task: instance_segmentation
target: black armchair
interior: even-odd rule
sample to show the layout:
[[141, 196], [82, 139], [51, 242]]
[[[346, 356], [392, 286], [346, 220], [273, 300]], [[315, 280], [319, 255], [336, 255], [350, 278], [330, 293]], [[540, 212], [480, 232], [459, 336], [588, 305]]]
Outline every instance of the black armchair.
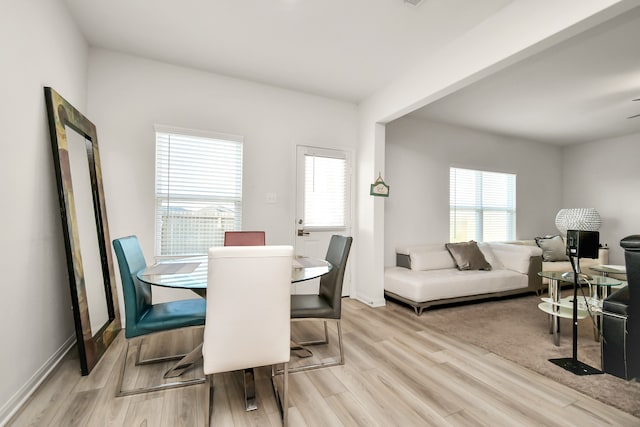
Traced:
[[640, 235], [632, 235], [621, 240], [620, 244], [625, 250], [625, 259], [628, 284], [606, 298], [603, 304], [602, 347], [602, 369], [606, 373], [629, 380], [635, 378], [640, 378]]

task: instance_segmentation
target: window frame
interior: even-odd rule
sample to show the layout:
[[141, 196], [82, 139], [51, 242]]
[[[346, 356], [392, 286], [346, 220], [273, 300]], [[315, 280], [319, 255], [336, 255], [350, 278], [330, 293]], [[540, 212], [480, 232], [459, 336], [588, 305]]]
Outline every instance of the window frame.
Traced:
[[[242, 226], [243, 194], [244, 142], [243, 136], [212, 131], [185, 128], [162, 125], [154, 125], [154, 159], [155, 163], [154, 180], [154, 253], [155, 259], [166, 259], [202, 255], [206, 253], [172, 254], [162, 254], [162, 249], [161, 212], [163, 202], [170, 203], [171, 197], [169, 190], [165, 195], [161, 195], [158, 190], [159, 170], [158, 154], [159, 146], [159, 134], [175, 135], [180, 137], [204, 139], [209, 139], [213, 143], [217, 140], [226, 142], [237, 143], [240, 149], [239, 162], [239, 170], [235, 169], [234, 178], [239, 173], [240, 180], [238, 197], [230, 198], [229, 201], [231, 201], [236, 205], [233, 220], [233, 228], [229, 230], [240, 230]], [[222, 202], [225, 198], [209, 198], [201, 196], [193, 196], [192, 202], [196, 203], [199, 201], [215, 201]], [[183, 203], [184, 196], [180, 199]], [[215, 242], [211, 244], [215, 247]]]
[[307, 225], [306, 220], [306, 212], [304, 204], [306, 199], [304, 182], [297, 186], [298, 193], [296, 198], [298, 204], [297, 211], [303, 219], [305, 231], [315, 232], [332, 231], [340, 232], [351, 228], [351, 203], [352, 167], [351, 162], [352, 154], [346, 150], [300, 145], [296, 146], [297, 166], [298, 170], [302, 171], [306, 170], [304, 164], [306, 156], [320, 157], [334, 159], [341, 159], [345, 161], [344, 178], [344, 212], [343, 224], [339, 226], [327, 226]]
[[[517, 207], [517, 174], [512, 172], [474, 169], [456, 166], [449, 166], [449, 240], [452, 242], [458, 241], [455, 237], [455, 231], [454, 220], [456, 208], [460, 210], [475, 212], [475, 227], [473, 239], [478, 242], [493, 241], [484, 239], [485, 223], [485, 212], [505, 212], [507, 216], [511, 220], [506, 223], [505, 236], [506, 241], [514, 240], [516, 235]], [[483, 204], [483, 182], [488, 174], [498, 174], [512, 177], [512, 183], [510, 185], [513, 190], [512, 194], [505, 194], [506, 199], [512, 201], [512, 205], [502, 208]], [[452, 203], [454, 197], [452, 188], [453, 180], [452, 174], [454, 170], [460, 170], [476, 173], [475, 187], [473, 191], [480, 200], [480, 204], [463, 205]]]

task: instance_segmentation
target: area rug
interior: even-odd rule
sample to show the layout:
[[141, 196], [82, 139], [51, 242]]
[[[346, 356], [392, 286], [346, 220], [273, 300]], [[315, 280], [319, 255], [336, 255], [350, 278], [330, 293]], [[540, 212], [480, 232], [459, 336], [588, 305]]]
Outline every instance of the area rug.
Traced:
[[[560, 346], [554, 346], [553, 337], [549, 332], [548, 316], [537, 308], [540, 298], [534, 295], [428, 308], [417, 318], [411, 308], [393, 303], [387, 304], [398, 310], [402, 310], [429, 328], [434, 328], [450, 336], [476, 345], [537, 372], [598, 400], [640, 418], [640, 381], [627, 381], [608, 374], [584, 376], [577, 376], [552, 363], [547, 359], [572, 357], [572, 324], [570, 319], [561, 319]], [[579, 321], [578, 332], [578, 360], [596, 368], [601, 369], [601, 356], [600, 343], [594, 340], [594, 332], [592, 320], [588, 317]]]

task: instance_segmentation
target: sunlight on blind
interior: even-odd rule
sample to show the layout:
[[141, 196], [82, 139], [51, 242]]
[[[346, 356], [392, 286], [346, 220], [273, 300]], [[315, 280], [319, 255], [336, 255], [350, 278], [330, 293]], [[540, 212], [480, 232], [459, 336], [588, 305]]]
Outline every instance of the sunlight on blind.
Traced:
[[347, 185], [346, 172], [346, 160], [341, 158], [334, 158], [311, 155], [305, 155], [304, 209], [305, 227], [345, 227], [345, 210]]
[[450, 242], [456, 242], [473, 240], [480, 241], [502, 241], [515, 239], [515, 224], [516, 208], [515, 203], [516, 175], [512, 174], [450, 168]]
[[209, 247], [222, 245], [225, 230], [236, 230], [241, 228], [242, 188], [242, 142], [168, 133], [156, 132], [156, 256], [170, 256], [206, 254]]

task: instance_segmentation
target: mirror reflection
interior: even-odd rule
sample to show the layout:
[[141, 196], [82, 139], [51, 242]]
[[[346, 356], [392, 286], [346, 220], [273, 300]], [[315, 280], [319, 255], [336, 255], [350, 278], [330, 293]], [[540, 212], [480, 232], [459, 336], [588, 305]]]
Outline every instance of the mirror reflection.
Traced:
[[82, 263], [81, 267], [84, 274], [86, 297], [92, 337], [109, 321], [108, 309], [99, 246], [99, 232], [97, 227], [92, 195], [92, 186], [89, 168], [89, 154], [93, 148], [92, 142], [66, 125], [65, 130], [67, 136], [69, 159], [69, 166], [71, 174], [77, 226]]

